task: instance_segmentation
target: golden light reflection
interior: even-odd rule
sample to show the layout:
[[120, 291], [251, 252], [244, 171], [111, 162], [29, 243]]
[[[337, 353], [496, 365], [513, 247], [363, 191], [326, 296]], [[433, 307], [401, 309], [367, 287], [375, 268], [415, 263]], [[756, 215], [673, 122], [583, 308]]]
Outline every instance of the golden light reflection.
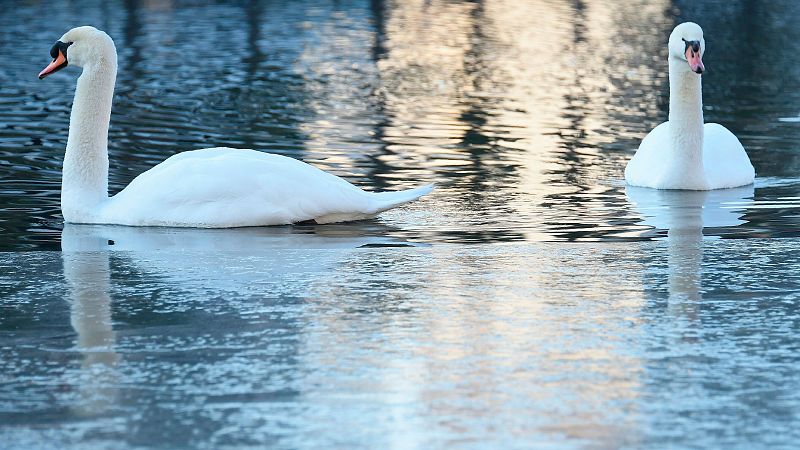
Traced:
[[[639, 379], [644, 369], [637, 348], [640, 338], [641, 281], [629, 278], [631, 261], [617, 261], [618, 249], [612, 244], [584, 258], [571, 249], [558, 250], [554, 248], [498, 246], [490, 250], [440, 246], [434, 251], [368, 252], [348, 258], [328, 280], [318, 278], [310, 289], [315, 300], [307, 313], [320, 332], [304, 335], [304, 347], [315, 349], [325, 346], [326, 353], [299, 351], [307, 365], [340, 371], [350, 367], [368, 367], [371, 374], [365, 379], [363, 371], [342, 384], [321, 387], [314, 395], [328, 396], [352, 388], [369, 395], [377, 392], [393, 422], [384, 428], [398, 431], [385, 438], [402, 448], [415, 424], [404, 420], [420, 420], [443, 433], [464, 434], [464, 439], [499, 432], [530, 436], [534, 424], [538, 433], [589, 437], [612, 448], [636, 441], [637, 414], [629, 408], [640, 391]], [[377, 266], [392, 278], [385, 280], [394, 296], [379, 295], [386, 289], [379, 279], [368, 285], [350, 281], [361, 277], [348, 275], [373, 272]], [[514, 412], [534, 408], [542, 417], [520, 416], [516, 422]], [[316, 385], [331, 374], [310, 374], [305, 383]], [[509, 422], [493, 423], [496, 417], [504, 417]], [[622, 293], [610, 300], [606, 292]], [[316, 339], [332, 339], [326, 346]], [[579, 276], [591, 271], [592, 277]]]
[[[526, 120], [524, 145], [528, 149], [522, 158], [520, 190], [527, 195], [518, 197], [521, 203], [539, 204], [555, 196], [580, 192], [579, 186], [604, 185], [610, 181], [610, 174], [622, 173], [627, 155], [604, 152], [600, 145], [631, 137], [618, 123], [633, 115], [659, 121], [655, 89], [646, 94], [630, 91], [635, 88], [631, 81], [664, 79], [653, 59], [662, 54], [663, 40], [659, 33], [639, 33], [643, 29], [666, 29], [670, 25], [664, 14], [668, 1], [618, 4], [603, 2], [583, 2], [580, 10], [573, 4], [543, 1], [518, 3], [508, 2], [488, 2], [487, 15], [497, 26], [506, 53], [501, 56], [507, 67], [513, 67], [510, 88], [506, 95], [519, 103], [526, 114], [507, 114], [510, 108], [500, 109], [494, 119], [516, 124]], [[589, 197], [579, 207], [588, 209], [594, 204], [601, 208], [608, 207]], [[530, 238], [546, 240], [546, 235], [534, 236]], [[525, 205], [515, 204], [517, 209], [524, 209]]]
[[[298, 73], [313, 74], [306, 79], [316, 120], [301, 125], [308, 138], [309, 160], [335, 173], [355, 179], [369, 178], [376, 189], [391, 189], [431, 181], [447, 184], [447, 197], [463, 202], [480, 192], [480, 207], [496, 223], [502, 216], [511, 227], [483, 232], [504, 225], [467, 217], [476, 233], [501, 239], [550, 240], [630, 232], [597, 224], [597, 217], [619, 214], [617, 179], [621, 180], [625, 163], [649, 128], [666, 119], [658, 103], [666, 77], [664, 40], [672, 25], [666, 0], [652, 2], [641, 0], [618, 5], [600, 1], [564, 2], [551, 0], [463, 2], [419, 1], [385, 3], [368, 24], [352, 18], [333, 17], [310, 29], [314, 44], [306, 47], [298, 63]], [[446, 215], [454, 202], [440, 202], [435, 207]], [[556, 204], [561, 213], [554, 217], [547, 206]]]
[[[613, 4], [601, 1], [570, 2], [497, 0], [475, 3], [417, 1], [389, 3], [376, 39], [383, 49], [375, 63], [378, 71], [381, 122], [375, 132], [386, 145], [376, 159], [393, 168], [418, 164], [413, 173], [417, 177], [448, 173], [450, 196], [464, 203], [478, 191], [484, 208], [502, 207], [505, 217], [528, 217], [538, 214], [542, 205], [569, 194], [584, 200], [574, 208], [601, 210], [610, 208], [603, 198], [613, 177], [620, 176], [630, 153], [605, 151], [607, 145], [630, 145], [632, 151], [648, 127], [663, 120], [658, 101], [658, 88], [665, 78], [664, 39], [672, 25], [667, 1], [638, 1]], [[636, 413], [599, 409], [638, 396], [642, 363], [630, 350], [631, 342], [612, 339], [613, 316], [621, 311], [629, 318], [637, 317], [643, 298], [641, 280], [619, 279], [612, 262], [599, 255], [585, 266], [607, 285], [580, 286], [580, 267], [573, 273], [562, 269], [576, 261], [547, 261], [561, 270], [532, 270], [524, 280], [515, 280], [505, 268], [530, 266], [535, 258], [525, 254], [486, 264], [478, 258], [456, 255], [440, 264], [459, 267], [471, 275], [453, 278], [436, 270], [437, 262], [432, 261], [423, 296], [447, 302], [448, 307], [420, 314], [420, 332], [432, 335], [433, 346], [394, 360], [395, 365], [405, 365], [406, 380], [382, 380], [385, 389], [422, 402], [437, 415], [447, 416], [455, 401], [442, 401], [441, 395], [468, 398], [475, 406], [471, 414], [491, 416], [514, 400], [512, 393], [493, 391], [492, 380], [515, 378], [521, 383], [542, 383], [530, 374], [559, 373], [569, 361], [587, 361], [587, 372], [535, 390], [540, 397], [528, 399], [582, 412], [559, 426], [542, 419], [542, 431], [596, 439], [613, 446], [623, 443], [622, 430], [636, 429], [631, 423], [607, 424], [602, 419], [615, 415], [636, 422]], [[459, 294], [485, 279], [487, 298], [501, 291], [503, 302], [472, 302]], [[563, 342], [575, 327], [590, 331], [598, 337], [582, 348]], [[505, 365], [521, 366], [516, 355], [534, 356], [530, 373], [504, 373]], [[536, 290], [563, 291], [563, 303], [549, 303], [536, 300]], [[575, 306], [570, 299], [582, 305], [569, 323], [554, 323], [549, 317]], [[552, 230], [532, 226], [524, 232], [529, 239], [550, 241]], [[599, 406], [582, 408], [556, 396], [559, 391]], [[630, 293], [611, 304], [601, 301], [605, 292], [612, 290]], [[453, 363], [473, 365], [470, 374], [450, 370]], [[409, 175], [404, 171], [380, 176], [402, 180]], [[354, 326], [328, 319], [333, 330]], [[328, 293], [358, 299], [357, 291]], [[455, 388], [443, 390], [427, 388], [443, 383]], [[335, 127], [344, 131], [351, 124], [339, 121]], [[331, 352], [331, 363], [344, 356]], [[442, 206], [437, 212], [446, 217], [449, 210]], [[641, 124], [641, 129], [629, 127], [631, 121]], [[457, 201], [446, 206], [457, 210]], [[419, 360], [432, 362], [421, 367]]]

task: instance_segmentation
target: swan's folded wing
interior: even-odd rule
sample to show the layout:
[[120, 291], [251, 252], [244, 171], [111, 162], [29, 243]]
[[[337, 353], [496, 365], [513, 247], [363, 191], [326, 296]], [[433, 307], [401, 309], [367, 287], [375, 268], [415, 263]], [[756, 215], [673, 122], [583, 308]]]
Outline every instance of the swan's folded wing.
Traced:
[[634, 186], [651, 187], [657, 187], [657, 184], [661, 178], [661, 172], [665, 169], [665, 165], [663, 164], [664, 156], [669, 154], [669, 122], [664, 122], [652, 130], [642, 141], [635, 155], [628, 163], [625, 170], [625, 178], [627, 183]]
[[736, 136], [722, 125], [714, 123], [706, 123], [704, 129], [704, 170], [710, 189], [731, 188], [746, 185], [753, 183], [755, 175], [754, 169], [744, 148]]
[[181, 153], [172, 157], [133, 180], [130, 185], [110, 200], [104, 212], [104, 221], [132, 225], [193, 226], [225, 227], [287, 224], [335, 213], [372, 210], [372, 202], [368, 194], [342, 179], [292, 158], [249, 150], [214, 148]]

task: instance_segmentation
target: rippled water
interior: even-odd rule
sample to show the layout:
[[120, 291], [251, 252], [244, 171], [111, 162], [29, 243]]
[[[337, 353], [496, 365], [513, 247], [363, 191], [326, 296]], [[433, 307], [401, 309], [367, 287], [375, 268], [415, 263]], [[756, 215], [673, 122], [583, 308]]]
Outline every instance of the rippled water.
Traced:
[[746, 220], [738, 227], [713, 232], [747, 236], [796, 236], [798, 227], [800, 108], [800, 72], [795, 57], [800, 51], [800, 32], [793, 25], [800, 6], [788, 0], [755, 5], [750, 2], [571, 2], [542, 0], [471, 2], [248, 2], [242, 5], [200, 5], [189, 2], [79, 2], [55, 9], [47, 3], [23, 3], [0, 14], [0, 34], [7, 43], [0, 73], [0, 164], [0, 249], [58, 249], [60, 168], [77, 70], [70, 69], [42, 81], [36, 79], [53, 41], [72, 25], [91, 22], [108, 31], [118, 45], [120, 69], [110, 133], [111, 191], [117, 192], [135, 176], [178, 151], [218, 145], [255, 148], [301, 158], [371, 190], [397, 189], [436, 181], [440, 189], [423, 202], [384, 216], [383, 222], [399, 229], [392, 234], [432, 242], [560, 241], [648, 239], [658, 235], [642, 223], [644, 215], [627, 200], [622, 177], [624, 166], [647, 131], [667, 118], [666, 37], [677, 20], [695, 19], [705, 27], [708, 43], [704, 81], [706, 119], [723, 123], [741, 138], [760, 176], [753, 194], [734, 200]]
[[[66, 252], [0, 253], [2, 307], [0, 352], [0, 439], [22, 448], [121, 448], [216, 448], [265, 445], [276, 448], [791, 448], [797, 443], [800, 396], [798, 337], [800, 282], [796, 269], [776, 277], [776, 271], [800, 265], [797, 239], [704, 240], [697, 232], [672, 231], [668, 241], [606, 244], [438, 245], [421, 248], [358, 248], [381, 239], [339, 235], [290, 240], [244, 232], [235, 237], [212, 230], [173, 235], [164, 230], [141, 234], [122, 228], [117, 245], [126, 251], [102, 251], [107, 245], [104, 227], [66, 227]], [[225, 250], [207, 252], [210, 242]], [[162, 250], [145, 250], [147, 242]]]
[[[242, 446], [375, 448], [392, 447], [595, 448], [726, 448], [791, 447], [800, 436], [798, 293], [800, 202], [800, 27], [800, 4], [792, 1], [422, 1], [258, 1], [211, 4], [189, 1], [98, 1], [8, 1], [0, 16], [0, 252], [0, 410], [0, 438], [19, 447], [209, 447]], [[68, 27], [91, 23], [112, 35], [119, 51], [119, 71], [110, 132], [111, 190], [115, 193], [140, 173], [176, 152], [215, 145], [254, 148], [300, 158], [370, 190], [390, 190], [436, 182], [439, 188], [421, 201], [361, 224], [217, 230], [144, 229], [63, 225], [59, 209], [60, 170], [77, 70], [68, 69], [38, 82], [51, 45]], [[677, 21], [697, 20], [706, 29], [705, 120], [722, 123], [740, 137], [758, 173], [756, 185], [732, 190], [689, 193], [626, 188], [622, 170], [643, 136], [667, 116], [666, 38]]]

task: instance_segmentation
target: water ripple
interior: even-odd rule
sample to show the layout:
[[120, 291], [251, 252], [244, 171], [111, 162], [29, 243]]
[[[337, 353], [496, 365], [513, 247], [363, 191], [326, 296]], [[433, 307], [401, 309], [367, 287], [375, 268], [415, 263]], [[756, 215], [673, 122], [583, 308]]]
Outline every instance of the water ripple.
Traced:
[[[89, 20], [104, 26], [118, 43], [120, 69], [110, 133], [110, 191], [114, 194], [137, 175], [177, 152], [211, 146], [248, 147], [299, 158], [372, 190], [399, 189], [436, 181], [437, 193], [401, 211], [381, 216], [397, 236], [439, 242], [648, 240], [662, 236], [627, 198], [621, 172], [643, 136], [666, 117], [667, 85], [663, 40], [677, 19], [658, 1], [613, 6], [591, 1], [577, 5], [545, 0], [453, 4], [448, 2], [354, 3], [346, 6], [308, 2], [250, 2], [245, 5], [180, 4], [169, 2], [85, 2], [80, 11], [20, 2], [15, 14], [0, 14], [3, 35], [7, 37], [38, 31], [7, 51], [0, 89], [0, 218], [4, 230], [0, 249], [58, 249], [60, 169], [76, 72], [70, 69], [38, 82], [35, 71], [46, 62], [49, 43], [69, 24]], [[706, 230], [711, 236], [797, 236], [799, 183], [793, 177], [800, 171], [799, 130], [794, 123], [800, 74], [791, 55], [798, 47], [797, 31], [778, 20], [798, 9], [792, 2], [779, 1], [753, 11], [746, 44], [735, 31], [746, 25], [722, 22], [729, 12], [703, 15], [709, 42], [708, 74], [703, 76], [707, 120], [721, 122], [740, 136], [760, 176], [751, 199], [720, 206], [739, 210], [742, 224]], [[785, 49], [769, 59], [770, 73], [755, 73], [740, 63], [742, 51], [763, 46]], [[708, 6], [683, 7], [699, 14]]]

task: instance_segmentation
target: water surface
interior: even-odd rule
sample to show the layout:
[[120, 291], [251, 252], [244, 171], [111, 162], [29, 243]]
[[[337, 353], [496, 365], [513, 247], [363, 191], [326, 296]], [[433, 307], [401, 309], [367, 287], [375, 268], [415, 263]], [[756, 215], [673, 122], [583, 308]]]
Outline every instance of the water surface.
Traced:
[[[800, 43], [800, 3], [789, 1], [402, 1], [257, 1], [216, 4], [187, 1], [85, 1], [67, 2], [11, 1], [0, 13], [0, 54], [0, 372], [0, 439], [18, 448], [188, 448], [262, 447], [287, 448], [791, 448], [800, 436], [798, 301], [800, 174]], [[394, 190], [435, 182], [439, 188], [424, 200], [358, 224], [211, 230], [64, 225], [59, 210], [60, 172], [77, 69], [68, 69], [38, 82], [52, 42], [73, 26], [89, 23], [108, 31], [119, 48], [119, 69], [110, 134], [110, 190], [116, 193], [136, 176], [176, 152], [214, 146], [254, 148], [302, 159], [370, 190]], [[740, 137], [759, 175], [754, 186], [714, 192], [668, 192], [625, 187], [622, 170], [645, 134], [667, 118], [666, 38], [676, 22], [696, 20], [706, 30], [705, 120], [722, 123]]]
[[646, 132], [666, 119], [668, 99], [665, 40], [676, 21], [695, 20], [704, 25], [708, 43], [704, 81], [706, 119], [724, 124], [741, 138], [760, 177], [753, 195], [739, 202], [745, 221], [739, 227], [715, 232], [743, 236], [797, 236], [798, 160], [800, 71], [795, 62], [800, 38], [790, 18], [798, 15], [796, 2], [631, 2], [627, 3], [540, 1], [520, 2], [251, 2], [227, 5], [201, 5], [190, 2], [79, 2], [63, 9], [25, 2], [0, 14], [3, 40], [18, 43], [5, 49], [0, 90], [0, 163], [0, 250], [58, 249], [60, 169], [77, 69], [68, 69], [39, 82], [35, 74], [47, 63], [49, 46], [71, 25], [90, 22], [107, 31], [117, 42], [120, 67], [110, 132], [111, 192], [117, 192], [138, 174], [177, 152], [211, 146], [251, 147], [302, 159], [370, 190], [390, 190], [437, 182], [440, 189], [424, 201], [383, 217], [383, 222], [398, 228], [394, 235], [436, 242], [639, 240], [657, 237], [625, 196], [622, 170]]

